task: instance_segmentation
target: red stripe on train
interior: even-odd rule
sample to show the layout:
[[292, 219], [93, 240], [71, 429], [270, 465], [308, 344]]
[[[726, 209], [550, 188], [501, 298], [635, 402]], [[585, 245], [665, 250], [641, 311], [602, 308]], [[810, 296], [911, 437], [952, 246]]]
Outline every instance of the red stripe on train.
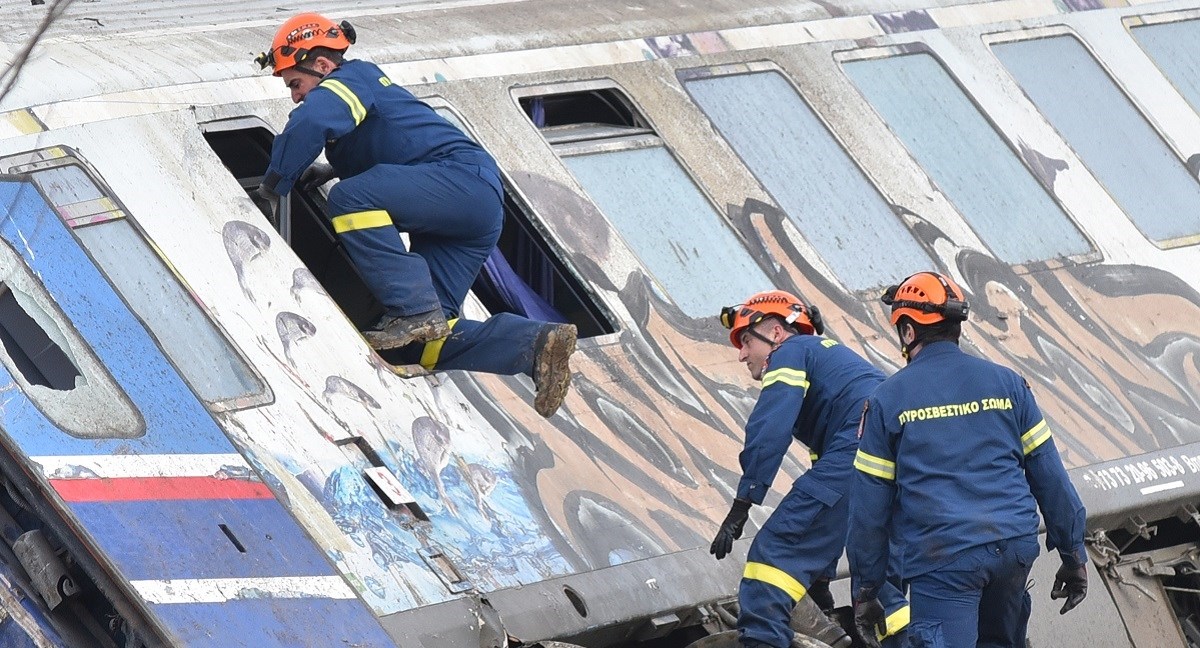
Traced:
[[270, 499], [275, 497], [266, 486], [259, 482], [211, 477], [140, 477], [132, 478], [51, 479], [50, 483], [63, 499], [69, 502], [82, 502], [166, 500], [253, 499]]

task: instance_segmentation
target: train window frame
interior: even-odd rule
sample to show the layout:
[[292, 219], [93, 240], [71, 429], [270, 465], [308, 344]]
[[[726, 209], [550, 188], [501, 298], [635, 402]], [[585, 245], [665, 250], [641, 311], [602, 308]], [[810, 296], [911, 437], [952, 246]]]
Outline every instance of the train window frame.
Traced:
[[[196, 296], [190, 285], [176, 270], [107, 183], [83, 156], [70, 147], [59, 146], [0, 157], [0, 171], [28, 175], [36, 185], [36, 173], [63, 167], [79, 168], [102, 197], [91, 202], [104, 211], [70, 216], [47, 197], [48, 201], [82, 249], [93, 261], [97, 269], [163, 352], [164, 358], [174, 367], [186, 384], [210, 410], [220, 412], [247, 409], [272, 402], [274, 397], [268, 384], [208, 308]], [[251, 389], [240, 395], [222, 398], [205, 398], [194, 381], [187, 362], [169, 349], [155, 326], [151, 325], [138, 311], [104, 264], [100, 263], [80, 234], [80, 230], [118, 220], [129, 226], [132, 232], [146, 247], [146, 251], [161, 264], [164, 277], [169, 277], [186, 297], [195, 316], [212, 329], [216, 342], [223, 345], [226, 358], [234, 362]]]
[[[902, 44], [833, 50], [832, 56], [839, 69], [866, 108], [885, 126], [922, 174], [923, 180], [943, 194], [962, 223], [973, 232], [991, 256], [1020, 273], [1026, 273], [1040, 267], [1063, 265], [1083, 265], [1103, 260], [1103, 254], [1092, 234], [1083, 227], [1070, 207], [1061, 201], [1051, 188], [1046, 187], [1036, 172], [1030, 167], [1010, 133], [998, 125], [993, 117], [963, 83], [957, 71], [930, 45], [920, 40]], [[940, 66], [947, 76], [1014, 157], [1088, 245], [1089, 250], [1080, 253], [1013, 263], [996, 254], [991, 243], [962, 211], [899, 136], [887, 120], [861, 90], [844, 68], [846, 63], [921, 54], [928, 55]]]
[[[383, 308], [366, 287], [357, 268], [338, 244], [325, 208], [326, 191], [323, 186], [312, 189], [292, 191], [290, 200], [282, 202], [277, 229], [300, 260], [322, 284], [330, 263], [335, 264], [334, 271], [343, 277], [336, 288], [325, 286], [326, 291], [335, 304], [357, 328], [364, 329], [382, 314]], [[546, 254], [563, 284], [570, 287], [570, 295], [579, 301], [571, 311], [580, 317], [565, 316], [569, 323], [576, 324], [581, 338], [606, 336], [618, 331], [617, 320], [567, 261], [558, 244], [548, 237], [540, 226], [534, 225], [534, 243]], [[330, 249], [321, 270], [312, 268], [312, 259], [296, 247], [301, 242], [297, 237], [297, 217], [318, 221], [318, 229], [325, 232]], [[257, 117], [243, 116], [209, 121], [198, 124], [205, 137], [217, 133], [238, 133], [259, 128], [269, 134], [273, 140], [279, 134], [270, 124]], [[436, 110], [450, 110], [455, 118], [461, 122], [469, 137], [476, 138], [469, 125], [445, 100], [435, 96], [417, 97]], [[519, 199], [513, 198], [515, 184], [500, 170], [507, 198], [511, 198], [529, 214], [528, 202], [522, 194]], [[512, 311], [490, 309], [472, 290], [467, 297], [467, 305], [477, 306], [489, 315]], [[248, 193], [259, 185], [262, 176], [234, 176]], [[346, 295], [342, 291], [351, 277], [354, 281], [350, 288], [355, 294]], [[232, 171], [209, 141], [210, 147], [232, 175]]]
[[[635, 98], [615, 80], [610, 78], [594, 78], [584, 80], [564, 81], [531, 85], [514, 85], [509, 87], [509, 94], [515, 108], [539, 134], [541, 139], [582, 191], [582, 195], [594, 204], [604, 217], [611, 232], [621, 239], [640, 267], [668, 300], [686, 316], [695, 319], [701, 319], [708, 314], [691, 313], [658, 276], [629, 240], [624, 231], [587, 190], [587, 186], [575, 173], [567, 162], [568, 158], [645, 149], [662, 149], [671, 159], [682, 175], [695, 189], [701, 200], [711, 208], [718, 222], [732, 238], [763, 279], [762, 285], [773, 284], [776, 270], [752, 254], [743, 234], [730, 221], [728, 215], [711, 193], [669, 143], [659, 135], [659, 130], [638, 106]], [[636, 128], [622, 127], [611, 129], [602, 137], [572, 138], [558, 138], [555, 129], [562, 126], [539, 128], [522, 102], [528, 98], [597, 91], [613, 92], [632, 113]], [[740, 293], [735, 297], [730, 297], [730, 304], [742, 298]]]
[[[57, 429], [74, 438], [88, 440], [114, 440], [140, 438], [147, 432], [146, 422], [140, 411], [20, 254], [7, 240], [0, 239], [0, 283], [14, 296], [20, 309], [33, 320], [43, 334], [57, 345], [78, 372], [73, 388], [66, 389], [34, 384], [5, 346], [0, 344], [0, 362], [32, 405], [42, 413]], [[4, 179], [28, 181], [51, 210], [55, 205], [36, 183], [25, 174], [0, 173]]]
[[742, 164], [747, 172], [784, 212], [798, 233], [829, 268], [832, 277], [850, 293], [865, 294], [892, 283], [897, 274], [891, 273], [877, 285], [861, 287], [851, 287], [848, 281], [833, 266], [830, 256], [823, 245], [818, 246], [807, 233], [808, 227], [784, 208], [778, 197], [730, 139], [688, 87], [690, 82], [767, 73], [774, 73], [782, 79], [824, 130], [849, 162], [883, 204], [888, 215], [901, 230], [907, 233], [915, 248], [924, 255], [925, 268], [937, 263], [934, 256], [917, 237], [915, 232], [894, 212], [895, 203], [869, 170], [854, 154], [834, 127], [816, 107], [787, 71], [773, 61], [759, 60], [726, 64], [677, 68], [675, 72], [676, 79], [693, 104], [709, 121], [712, 128]]
[[[510, 234], [510, 224], [520, 229], [554, 267], [556, 275], [556, 288], [560, 286], [569, 291], [574, 300], [587, 314], [587, 319], [567, 316], [568, 322], [576, 325], [580, 339], [600, 338], [620, 332], [619, 320], [588, 282], [584, 280], [557, 239], [549, 232], [540, 216], [520, 186], [513, 181], [502, 165], [498, 164], [504, 195], [505, 226], [500, 245]], [[481, 141], [478, 133], [469, 120], [446, 99], [438, 95], [417, 95], [421, 100], [438, 112], [447, 112], [454, 118], [456, 126], [475, 142]], [[499, 312], [488, 306], [472, 286], [472, 294], [489, 315]], [[500, 252], [511, 263], [503, 247]]]
[[[1061, 37], [1072, 38], [1141, 119], [1157, 139], [1178, 162], [1180, 168], [1187, 172], [1186, 159], [1180, 150], [1161, 131], [1156, 121], [1143, 104], [1126, 86], [1107, 64], [1096, 53], [1090, 43], [1075, 30], [1066, 25], [1049, 25], [1043, 27], [1015, 30], [988, 32], [981, 35], [983, 42], [1002, 69], [1022, 91], [1026, 98], [1045, 122], [1068, 148], [1074, 152], [1080, 163], [1095, 180], [1126, 217], [1146, 240], [1157, 247], [1164, 250], [1190, 246], [1200, 243], [1200, 227], [1194, 233], [1170, 238], [1158, 239], [1150, 235], [1139, 221], [1127, 210], [1083, 156], [1025, 91], [1020, 82], [996, 52], [995, 46]], [[1153, 62], [1153, 58], [1147, 53], [1147, 57]], [[1193, 181], [1198, 179], [1189, 173]], [[1200, 111], [1200, 105], [1193, 108]], [[1162, 71], [1155, 62], [1156, 69]], [[1131, 35], [1131, 41], [1137, 42]]]
[[[1188, 100], [1188, 95], [1183, 92], [1158, 61], [1137, 37], [1134, 32], [1141, 28], [1189, 22], [1200, 22], [1200, 9], [1182, 9], [1153, 13], [1127, 15], [1122, 18], [1122, 25], [1131, 39], [1166, 80], [1180, 95], [1193, 111], [1200, 115], [1200, 96], [1195, 104]], [[1177, 154], [1183, 153], [1177, 150]]]
[[[275, 223], [265, 223], [276, 231], [300, 261], [314, 276], [337, 307], [358, 330], [366, 328], [383, 314], [383, 307], [368, 289], [359, 272], [343, 248], [337, 244], [330, 220], [326, 217], [325, 194], [321, 188], [298, 189], [289, 194], [289, 200], [281, 200]], [[262, 179], [261, 175], [238, 176], [214, 143], [215, 138], [231, 134], [240, 148], [232, 153], [248, 154], [246, 147], [260, 143], [249, 139], [262, 133], [271, 138], [263, 151], [252, 151], [261, 158], [264, 172], [269, 162], [271, 144], [279, 132], [270, 124], [257, 116], [238, 116], [201, 122], [196, 124], [209, 149], [217, 160], [240, 185], [249, 201]], [[332, 285], [326, 286], [323, 278]], [[263, 218], [270, 218], [264, 211]]]

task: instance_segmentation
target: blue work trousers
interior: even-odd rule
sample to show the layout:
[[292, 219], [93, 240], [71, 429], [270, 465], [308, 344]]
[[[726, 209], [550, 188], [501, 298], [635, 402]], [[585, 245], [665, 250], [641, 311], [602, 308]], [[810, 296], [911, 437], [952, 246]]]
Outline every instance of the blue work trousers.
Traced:
[[755, 536], [748, 553], [745, 571], [739, 587], [739, 628], [743, 642], [757, 641], [777, 648], [789, 648], [793, 634], [789, 624], [793, 608], [817, 579], [825, 576], [836, 563], [844, 548], [848, 521], [848, 498], [834, 490], [802, 475]]
[[1035, 535], [987, 543], [960, 552], [949, 564], [908, 580], [911, 603], [910, 646], [917, 648], [1024, 648], [1027, 625], [1031, 610], [1031, 600], [1027, 590], [1028, 575], [1040, 548]]
[[[825, 485], [802, 475], [756, 535], [747, 555], [747, 564], [739, 589], [740, 616], [737, 623], [744, 642], [756, 641], [777, 648], [789, 648], [794, 633], [790, 627], [791, 614], [794, 607], [816, 580], [832, 578], [844, 549], [848, 525], [848, 497]], [[885, 640], [885, 648], [898, 648], [903, 645], [904, 629], [908, 619], [908, 604], [900, 590], [888, 582], [880, 591], [879, 598], [885, 609], [892, 633]]]
[[[464, 298], [498, 239], [503, 225], [502, 189], [493, 170], [450, 160], [440, 160], [414, 165], [377, 165], [358, 175], [339, 181], [328, 193], [328, 211], [344, 247], [369, 288], [390, 315], [412, 315], [440, 308], [448, 318], [457, 315]], [[411, 250], [406, 249], [399, 232], [408, 232]]]
[[419, 364], [429, 370], [454, 370], [477, 371], [501, 375], [532, 374], [538, 336], [552, 324], [531, 320], [511, 313], [500, 313], [482, 322], [463, 319], [450, 319], [451, 332], [450, 336], [424, 344], [413, 344], [399, 349], [381, 352], [385, 359], [396, 364]]

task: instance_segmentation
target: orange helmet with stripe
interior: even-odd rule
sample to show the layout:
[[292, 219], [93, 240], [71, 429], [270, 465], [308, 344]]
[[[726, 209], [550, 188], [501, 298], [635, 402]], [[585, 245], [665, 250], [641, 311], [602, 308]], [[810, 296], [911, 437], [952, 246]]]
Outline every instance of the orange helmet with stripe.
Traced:
[[910, 276], [898, 285], [889, 287], [880, 300], [891, 307], [891, 324], [898, 324], [902, 316], [907, 316], [917, 323], [924, 325], [935, 324], [944, 320], [966, 321], [969, 311], [969, 305], [961, 288], [951, 279], [935, 272], [921, 272]]
[[754, 294], [742, 304], [722, 308], [720, 319], [723, 326], [730, 330], [730, 340], [733, 346], [740, 350], [742, 346], [741, 335], [743, 331], [771, 316], [777, 316], [803, 334], [823, 334], [824, 328], [819, 311], [815, 306], [806, 306], [799, 298], [785, 291], [773, 290]]
[[331, 20], [317, 13], [301, 13], [287, 20], [276, 32], [269, 51], [259, 55], [256, 60], [262, 68], [272, 67], [274, 76], [280, 76], [282, 71], [304, 62], [314, 48], [322, 47], [338, 51], [345, 51], [355, 42], [356, 36], [353, 28], [346, 20], [336, 24]]

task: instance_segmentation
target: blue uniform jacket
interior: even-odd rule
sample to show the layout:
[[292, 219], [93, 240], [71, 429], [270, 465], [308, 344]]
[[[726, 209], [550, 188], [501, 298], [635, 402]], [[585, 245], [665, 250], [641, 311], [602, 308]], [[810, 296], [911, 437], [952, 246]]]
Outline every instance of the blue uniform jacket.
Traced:
[[393, 84], [378, 66], [362, 60], [347, 60], [322, 80], [292, 112], [284, 129], [274, 140], [270, 163], [263, 184], [281, 195], [289, 192], [299, 177], [326, 147], [326, 157], [341, 179], [352, 177], [378, 164], [406, 165], [442, 160], [452, 160], [487, 168], [496, 176], [488, 181], [499, 182], [498, 170], [492, 157], [453, 125], [401, 86]]
[[761, 381], [762, 391], [746, 425], [746, 442], [739, 458], [743, 474], [737, 490], [737, 497], [761, 504], [794, 437], [808, 447], [814, 460], [812, 467], [795, 484], [830, 507], [846, 492], [857, 441], [854, 434], [864, 402], [884, 377], [882, 373], [855, 353], [830, 339], [808, 335], [795, 335], [784, 341], [768, 358]]
[[1046, 517], [1048, 549], [1056, 549], [1072, 567], [1086, 562], [1083, 540], [1086, 513], [1055, 448], [1051, 433], [1025, 381], [1012, 370], [962, 352], [954, 342], [935, 342], [922, 348], [910, 364], [885, 381], [868, 401], [855, 466], [848, 547], [855, 593], [883, 584], [888, 562], [889, 532], [894, 546], [904, 547], [898, 566], [905, 580], [947, 565], [959, 552], [985, 543], [1039, 533], [1038, 506]]

